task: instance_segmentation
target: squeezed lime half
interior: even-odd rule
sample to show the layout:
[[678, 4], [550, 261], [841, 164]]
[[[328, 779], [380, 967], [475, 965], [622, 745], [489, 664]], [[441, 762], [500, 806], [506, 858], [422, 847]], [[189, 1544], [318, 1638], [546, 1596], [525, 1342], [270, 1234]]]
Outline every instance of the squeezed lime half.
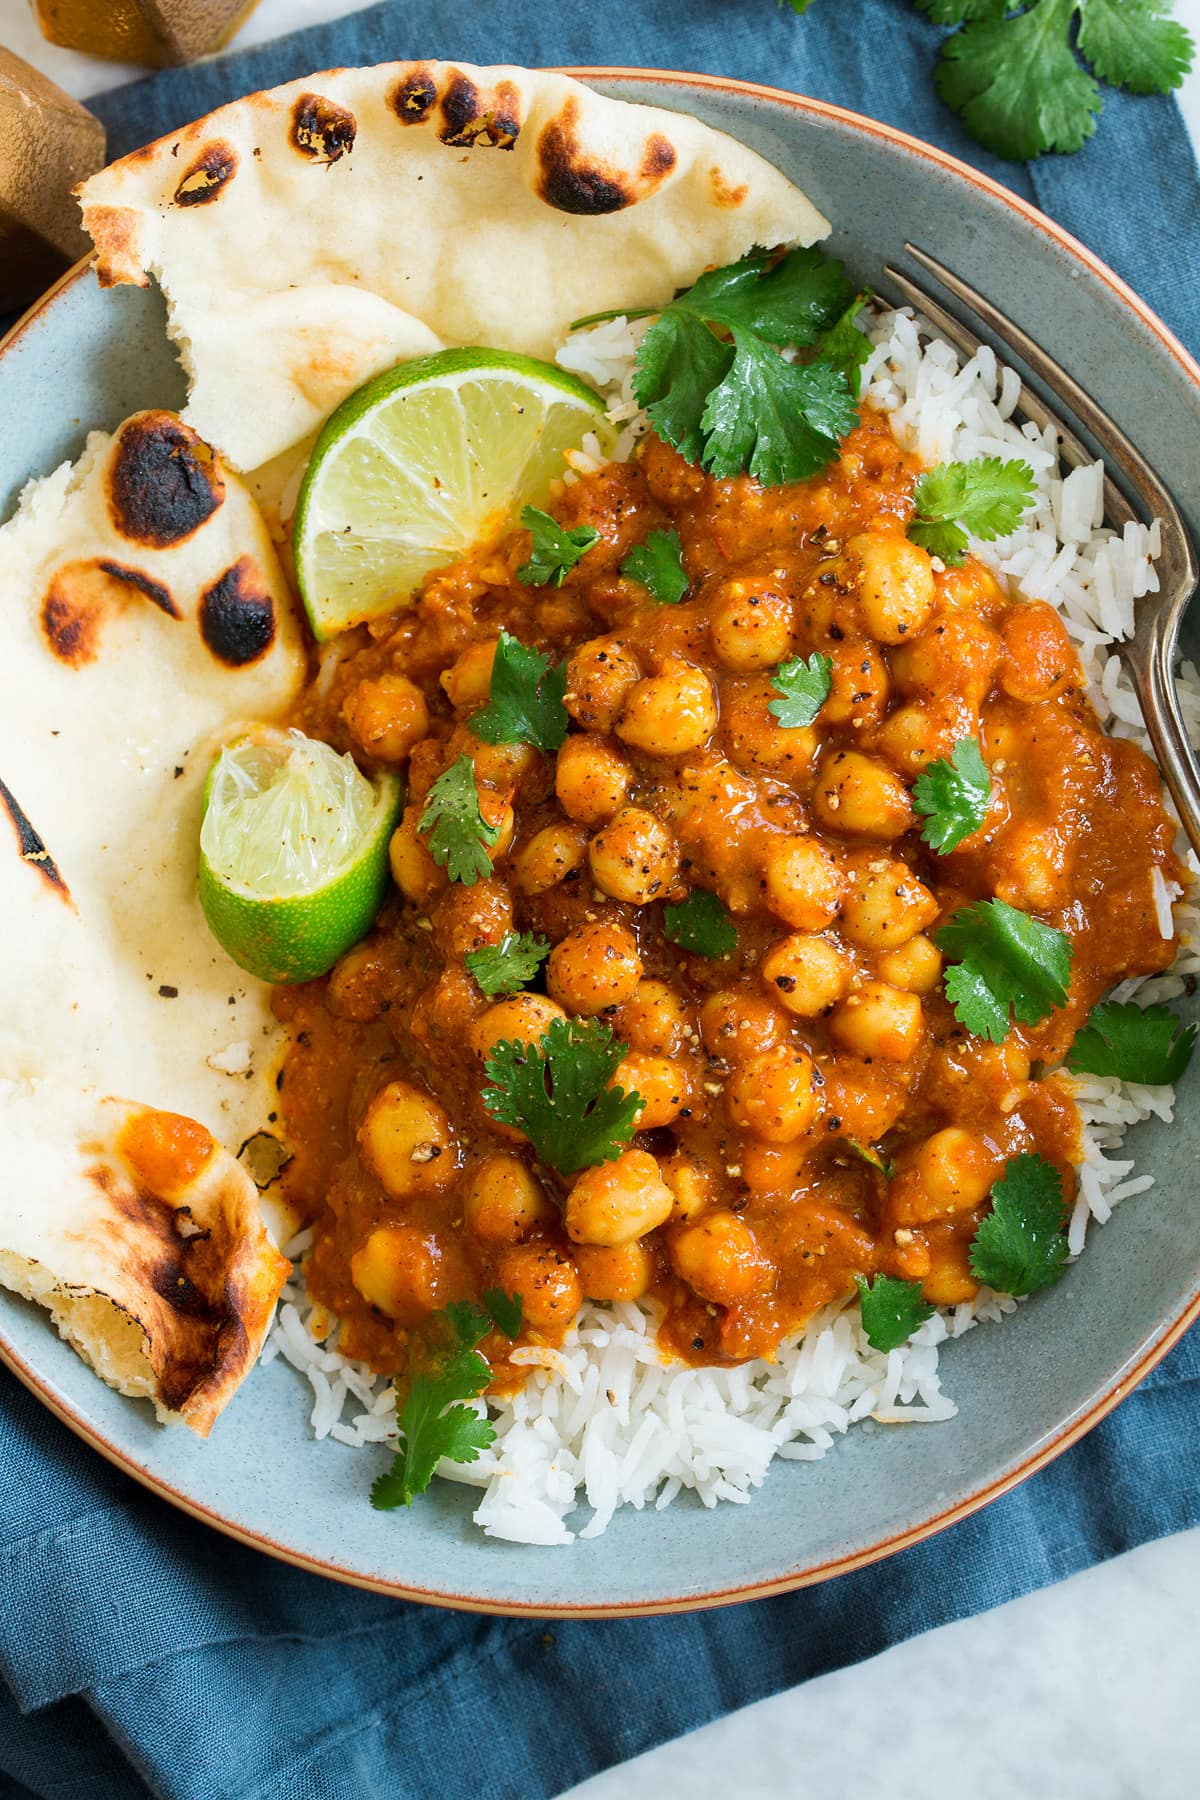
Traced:
[[402, 807], [403, 789], [398, 776], [386, 774], [373, 784], [348, 756], [293, 729], [258, 727], [221, 750], [208, 777], [200, 839], [199, 897], [211, 931], [235, 962], [263, 980], [279, 983], [303, 982], [323, 974], [372, 927], [388, 887], [388, 842]]
[[577, 377], [537, 359], [493, 349], [468, 348], [443, 351], [398, 365], [371, 380], [342, 403], [321, 432], [301, 488], [293, 528], [293, 549], [299, 587], [314, 633], [320, 639], [403, 605], [427, 573], [501, 531], [522, 505], [544, 503], [552, 481], [563, 473], [565, 452], [578, 447], [587, 432], [596, 432], [606, 450], [612, 439], [600, 396]]

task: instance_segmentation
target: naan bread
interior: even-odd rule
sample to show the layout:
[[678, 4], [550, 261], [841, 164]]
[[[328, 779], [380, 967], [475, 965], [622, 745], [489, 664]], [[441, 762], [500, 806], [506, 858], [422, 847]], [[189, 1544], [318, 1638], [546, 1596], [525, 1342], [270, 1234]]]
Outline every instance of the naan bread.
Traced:
[[735, 260], [756, 245], [814, 242], [829, 226], [794, 184], [747, 147], [685, 115], [604, 98], [568, 76], [510, 67], [401, 63], [323, 73], [234, 103], [96, 174], [79, 191], [101, 283], [160, 281], [192, 389], [184, 418], [243, 470], [253, 470], [311, 432], [346, 394], [383, 367], [447, 344], [487, 344], [549, 358], [575, 318], [601, 309], [659, 304], [710, 266]]
[[127, 1395], [149, 1397], [163, 1421], [182, 1421], [204, 1437], [256, 1359], [290, 1265], [272, 1246], [261, 1223], [256, 1186], [233, 1158], [195, 1121], [120, 1100], [42, 1084], [12, 1088], [0, 1097], [0, 1281], [48, 1309], [57, 1328], [108, 1383]]

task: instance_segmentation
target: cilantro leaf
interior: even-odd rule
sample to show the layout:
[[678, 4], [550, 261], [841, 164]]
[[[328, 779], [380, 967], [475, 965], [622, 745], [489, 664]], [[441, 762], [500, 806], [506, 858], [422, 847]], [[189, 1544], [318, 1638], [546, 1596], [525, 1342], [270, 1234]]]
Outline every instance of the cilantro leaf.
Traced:
[[493, 1325], [507, 1337], [514, 1340], [519, 1336], [522, 1323], [522, 1298], [520, 1294], [508, 1295], [501, 1287], [491, 1287], [482, 1292], [482, 1301]]
[[960, 908], [935, 935], [935, 943], [957, 964], [945, 972], [945, 990], [959, 1020], [968, 1030], [995, 1043], [1003, 1043], [1011, 1028], [1010, 1010], [1020, 1023], [1035, 1024], [1066, 1002], [1073, 947], [1065, 934], [1032, 918], [997, 898]]
[[418, 826], [420, 832], [429, 834], [429, 848], [435, 862], [445, 869], [449, 880], [468, 885], [491, 874], [493, 866], [489, 851], [499, 839], [499, 827], [490, 825], [481, 814], [474, 770], [470, 757], [463, 753], [433, 784], [428, 793]]
[[854, 1278], [859, 1292], [863, 1329], [869, 1344], [878, 1351], [888, 1353], [907, 1341], [918, 1328], [935, 1313], [935, 1308], [923, 1299], [920, 1281], [909, 1281], [878, 1275], [870, 1283], [857, 1273]]
[[663, 936], [686, 950], [712, 958], [727, 957], [737, 945], [737, 931], [727, 910], [717, 895], [705, 889], [695, 888], [681, 904], [663, 906]]
[[894, 1177], [895, 1166], [892, 1160], [883, 1155], [874, 1145], [866, 1144], [852, 1138], [845, 1138], [846, 1147], [861, 1160], [880, 1173], [889, 1181]]
[[971, 1270], [979, 1281], [1001, 1293], [1021, 1296], [1052, 1286], [1062, 1275], [1068, 1256], [1068, 1244], [1063, 1230], [1065, 1213], [1062, 1178], [1057, 1168], [1035, 1153], [1023, 1153], [1007, 1161], [1004, 1176], [992, 1188], [992, 1211], [980, 1222], [969, 1256]]
[[492, 668], [488, 703], [469, 720], [469, 729], [475, 736], [489, 743], [527, 743], [544, 752], [557, 751], [567, 735], [569, 720], [563, 700], [566, 689], [566, 663], [552, 666], [549, 657], [501, 630]]
[[529, 933], [506, 932], [497, 945], [487, 945], [464, 954], [464, 965], [486, 997], [514, 993], [535, 977], [541, 964], [549, 954], [550, 945], [547, 940]]
[[1078, 1032], [1065, 1062], [1072, 1072], [1117, 1077], [1124, 1081], [1156, 1086], [1176, 1083], [1191, 1061], [1197, 1035], [1196, 1024], [1186, 1026], [1164, 1005], [1154, 1005], [1143, 1009], [1133, 1002], [1109, 1002], [1094, 1006], [1085, 1025]]
[[520, 524], [531, 532], [531, 555], [529, 560], [517, 569], [517, 578], [522, 584], [530, 586], [552, 585], [561, 586], [566, 575], [600, 539], [600, 533], [589, 526], [564, 527], [545, 512], [532, 506], [525, 506], [520, 515]]
[[834, 324], [820, 337], [818, 346], [820, 360], [841, 371], [846, 378], [852, 396], [857, 397], [860, 390], [860, 371], [872, 349], [871, 339], [857, 327], [856, 321], [871, 297], [870, 290], [864, 290], [857, 294]]
[[670, 530], [651, 530], [643, 543], [633, 548], [620, 565], [620, 574], [643, 584], [660, 604], [678, 604], [690, 584], [682, 563], [682, 546], [678, 531]]
[[766, 486], [802, 480], [822, 470], [837, 453], [839, 436], [851, 430], [859, 420], [845, 374], [825, 363], [792, 364], [758, 336], [734, 330], [735, 359], [727, 375], [709, 394], [700, 426], [707, 437], [702, 463], [718, 480], [746, 472]]
[[945, 43], [934, 75], [941, 99], [961, 116], [973, 136], [1002, 157], [1022, 161], [1048, 151], [1077, 151], [1093, 133], [1102, 104], [1098, 85], [1077, 61], [1070, 42], [1071, 23], [1079, 0], [1039, 0], [1015, 17], [994, 10], [968, 24]]
[[735, 358], [732, 346], [717, 339], [701, 320], [668, 307], [642, 338], [635, 360], [634, 391], [640, 405], [645, 407], [654, 430], [690, 464], [700, 464], [706, 440], [700, 425], [709, 393], [725, 379]]
[[814, 723], [831, 689], [832, 659], [824, 653], [814, 652], [807, 661], [800, 657], [791, 658], [780, 664], [772, 677], [772, 687], [780, 697], [769, 702], [768, 711], [786, 728], [804, 728]]
[[926, 843], [940, 854], [948, 854], [983, 824], [991, 798], [991, 778], [977, 740], [970, 737], [956, 741], [949, 759], [939, 759], [928, 766], [913, 785], [914, 810], [926, 816], [921, 835]]
[[968, 532], [985, 541], [1005, 536], [1014, 530], [1034, 498], [1034, 473], [1024, 461], [988, 458], [965, 462], [941, 464], [923, 473], [914, 487], [915, 516], [908, 526], [908, 537], [953, 567], [962, 563]]
[[759, 254], [702, 274], [693, 287], [672, 303], [674, 307], [732, 332], [742, 329], [778, 346], [811, 347], [837, 321], [854, 295], [843, 265], [810, 247], [794, 249], [773, 265], [770, 258]]
[[1100, 79], [1138, 94], [1165, 93], [1179, 86], [1193, 63], [1193, 44], [1184, 26], [1165, 16], [1171, 8], [1161, 0], [1088, 0], [1081, 13], [1078, 37], [1079, 49]]
[[616, 1158], [630, 1139], [643, 1102], [638, 1094], [607, 1085], [626, 1054], [626, 1046], [614, 1040], [611, 1030], [597, 1020], [555, 1019], [539, 1044], [501, 1041], [484, 1063], [490, 1085], [481, 1093], [485, 1108], [492, 1118], [525, 1133], [539, 1158], [564, 1175]]
[[1009, 8], [1009, 0], [915, 0], [916, 6], [936, 23], [953, 26], [971, 20], [1001, 17]]
[[488, 1316], [468, 1302], [452, 1302], [429, 1322], [436, 1335], [433, 1346], [425, 1351], [422, 1365], [412, 1379], [397, 1419], [403, 1440], [394, 1457], [392, 1468], [378, 1477], [371, 1490], [371, 1505], [382, 1511], [412, 1505], [414, 1498], [426, 1489], [441, 1458], [470, 1463], [495, 1440], [494, 1427], [461, 1402], [481, 1395], [491, 1379], [491, 1369], [475, 1348], [492, 1327]]

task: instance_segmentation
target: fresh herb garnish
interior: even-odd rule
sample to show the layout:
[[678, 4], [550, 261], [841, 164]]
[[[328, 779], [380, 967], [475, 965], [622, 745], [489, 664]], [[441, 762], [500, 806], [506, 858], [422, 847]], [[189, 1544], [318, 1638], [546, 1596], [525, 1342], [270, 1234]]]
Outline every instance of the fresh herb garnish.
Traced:
[[705, 889], [695, 888], [681, 904], [663, 906], [663, 934], [670, 941], [689, 951], [711, 958], [727, 957], [737, 946], [737, 932], [729, 913], [717, 895]]
[[869, 1166], [875, 1169], [889, 1181], [893, 1178], [895, 1171], [895, 1164], [874, 1146], [852, 1138], [846, 1138], [845, 1143], [847, 1148]]
[[501, 1041], [484, 1064], [490, 1085], [482, 1093], [485, 1109], [494, 1120], [520, 1130], [531, 1142], [538, 1157], [564, 1175], [616, 1158], [630, 1139], [643, 1102], [640, 1095], [607, 1085], [625, 1056], [627, 1047], [614, 1039], [611, 1029], [596, 1020], [554, 1019], [539, 1044]]
[[840, 370], [846, 377], [852, 395], [857, 398], [861, 387], [861, 370], [872, 349], [871, 339], [857, 327], [856, 320], [871, 297], [871, 291], [866, 289], [856, 295], [838, 319], [819, 339], [818, 347], [820, 360]]
[[678, 531], [670, 530], [650, 530], [645, 541], [632, 549], [620, 565], [621, 574], [644, 585], [660, 604], [678, 604], [690, 584], [682, 563], [682, 546]]
[[939, 854], [948, 854], [983, 824], [991, 797], [990, 774], [976, 739], [969, 737], [956, 741], [949, 759], [939, 759], [928, 766], [913, 785], [913, 803], [916, 811], [926, 817], [921, 834], [925, 842]]
[[1038, 1154], [1026, 1153], [1009, 1159], [1003, 1176], [992, 1188], [992, 1210], [980, 1223], [970, 1251], [970, 1268], [978, 1280], [999, 1292], [1021, 1297], [1052, 1285], [1060, 1278], [1068, 1257], [1068, 1243], [1063, 1231], [1064, 1209], [1062, 1177], [1057, 1169]]
[[968, 1030], [995, 1043], [1002, 1043], [1011, 1029], [1010, 1009], [1020, 1023], [1035, 1024], [1066, 1002], [1073, 947], [1065, 934], [1032, 918], [997, 898], [960, 908], [935, 935], [935, 943], [956, 964], [944, 974], [945, 990], [959, 1021]]
[[769, 702], [768, 711], [786, 728], [807, 727], [814, 722], [831, 689], [832, 659], [824, 653], [814, 652], [807, 661], [800, 657], [788, 659], [775, 670], [771, 685], [779, 697]]
[[563, 701], [567, 678], [565, 662], [553, 666], [549, 657], [520, 641], [501, 629], [492, 667], [488, 703], [469, 720], [469, 729], [475, 737], [490, 743], [527, 743], [544, 752], [556, 752], [567, 736], [569, 718]]
[[907, 1281], [878, 1274], [870, 1284], [857, 1273], [854, 1278], [859, 1292], [863, 1330], [869, 1344], [878, 1351], [888, 1353], [907, 1341], [918, 1328], [935, 1313], [935, 1308], [923, 1299], [920, 1281]]
[[429, 835], [429, 848], [435, 862], [444, 868], [450, 881], [469, 885], [492, 874], [492, 862], [488, 851], [499, 841], [499, 827], [488, 824], [481, 814], [473, 764], [469, 756], [463, 754], [431, 785], [418, 825], [418, 830]]
[[1024, 461], [985, 458], [964, 462], [943, 463], [921, 474], [913, 491], [915, 514], [907, 529], [908, 538], [940, 558], [946, 565], [959, 566], [968, 546], [968, 532], [985, 541], [1011, 534], [1034, 499], [1035, 486], [1033, 470]]
[[465, 967], [483, 993], [489, 998], [518, 991], [535, 978], [541, 964], [549, 954], [550, 946], [547, 940], [528, 933], [506, 932], [497, 945], [489, 945], [467, 952], [464, 957]]
[[496, 1439], [493, 1426], [463, 1402], [480, 1396], [492, 1378], [489, 1364], [475, 1349], [492, 1328], [492, 1318], [469, 1302], [453, 1302], [428, 1322], [433, 1345], [426, 1350], [410, 1383], [397, 1420], [404, 1439], [395, 1454], [392, 1468], [378, 1477], [371, 1490], [371, 1506], [383, 1511], [411, 1505], [415, 1497], [426, 1490], [440, 1459], [471, 1463]]
[[520, 524], [531, 532], [531, 558], [517, 569], [517, 579], [526, 586], [561, 585], [566, 575], [600, 539], [600, 533], [589, 526], [564, 527], [545, 512], [532, 506], [525, 506], [520, 515]]
[[484, 1290], [481, 1297], [492, 1324], [509, 1339], [514, 1340], [520, 1335], [523, 1311], [521, 1294], [516, 1293], [509, 1295], [501, 1287], [491, 1287]]
[[1117, 1077], [1124, 1081], [1153, 1086], [1171, 1084], [1179, 1079], [1191, 1060], [1197, 1034], [1197, 1025], [1185, 1025], [1163, 1004], [1141, 1009], [1135, 1002], [1107, 1002], [1096, 1005], [1076, 1037], [1067, 1058], [1067, 1067], [1074, 1072]]
[[767, 485], [800, 480], [818, 472], [837, 454], [838, 440], [858, 422], [846, 373], [830, 361], [788, 362], [779, 353], [782, 346], [816, 349], [823, 334], [839, 323], [855, 292], [841, 265], [812, 249], [795, 249], [776, 263], [761, 254], [704, 274], [692, 288], [667, 305], [645, 333], [637, 350], [634, 390], [659, 434], [687, 460], [722, 478], [746, 472]]

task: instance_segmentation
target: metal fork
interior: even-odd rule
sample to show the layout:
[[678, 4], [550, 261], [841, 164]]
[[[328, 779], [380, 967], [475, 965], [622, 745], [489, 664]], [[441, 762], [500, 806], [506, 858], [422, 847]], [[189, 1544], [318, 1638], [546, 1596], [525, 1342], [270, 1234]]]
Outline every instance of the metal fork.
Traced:
[[[1095, 441], [1105, 461], [1105, 521], [1120, 528], [1132, 519], [1147, 524], [1158, 518], [1162, 526], [1162, 553], [1156, 561], [1161, 590], [1135, 603], [1135, 636], [1115, 646], [1131, 674], [1158, 764], [1192, 846], [1200, 856], [1200, 766], [1184, 725], [1174, 675], [1180, 625], [1187, 605], [1198, 583], [1197, 563], [1192, 541], [1174, 499], [1140, 452], [1069, 374], [988, 300], [933, 257], [911, 243], [904, 244], [907, 254], [1025, 364]], [[910, 275], [890, 265], [883, 272], [900, 295], [953, 344], [972, 356], [985, 342]], [[1050, 424], [1060, 438], [1063, 456], [1073, 466], [1096, 461], [1077, 435], [1028, 385], [1022, 382], [1018, 409], [1041, 429]], [[1110, 464], [1122, 477], [1140, 505], [1137, 511], [1107, 470]]]

